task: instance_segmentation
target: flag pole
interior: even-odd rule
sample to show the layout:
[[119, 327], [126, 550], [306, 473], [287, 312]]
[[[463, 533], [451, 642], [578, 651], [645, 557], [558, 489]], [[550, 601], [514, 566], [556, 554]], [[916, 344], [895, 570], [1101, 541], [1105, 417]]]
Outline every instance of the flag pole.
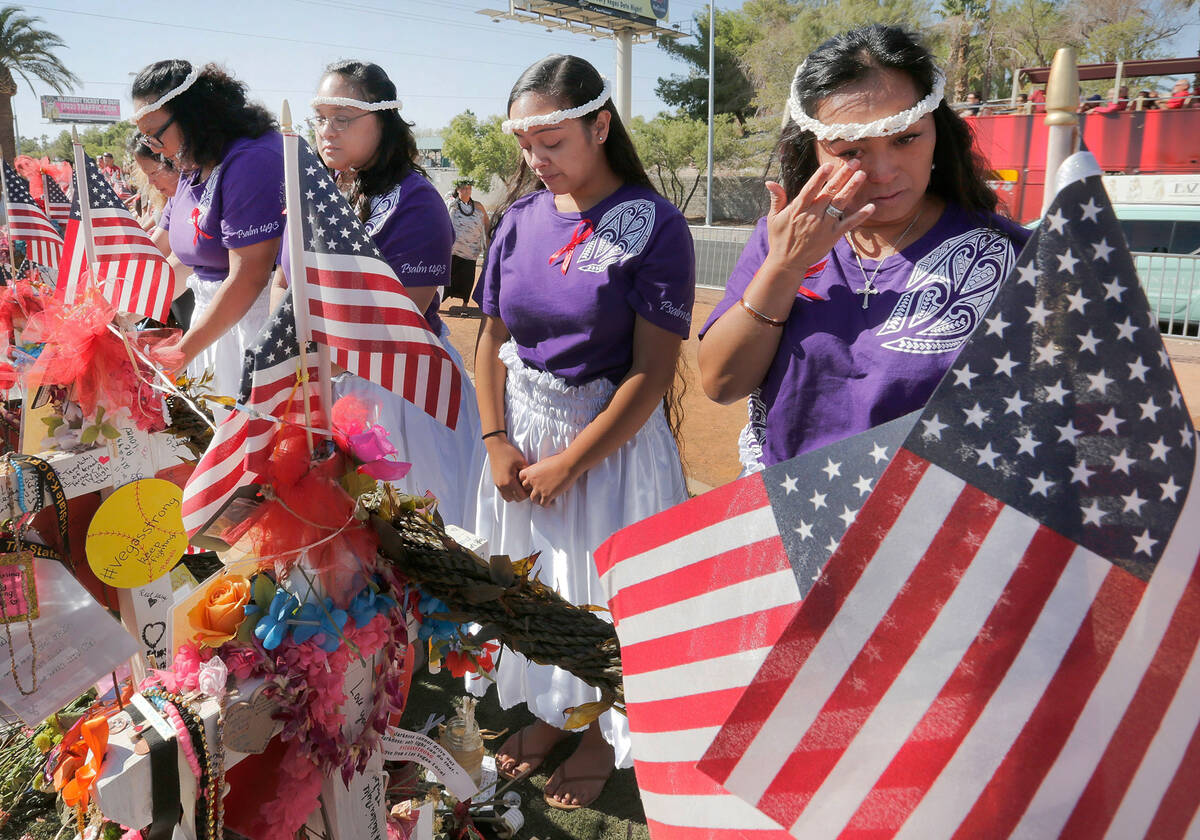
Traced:
[[1079, 118], [1077, 112], [1079, 92], [1079, 80], [1075, 48], [1065, 47], [1057, 50], [1053, 59], [1046, 89], [1046, 112], [1045, 123], [1048, 127], [1047, 154], [1042, 212], [1043, 216], [1057, 193], [1056, 183], [1058, 171], [1064, 161], [1077, 151], [1079, 143]]
[[12, 229], [11, 208], [11, 204], [7, 187], [7, 181], [4, 166], [0, 165], [0, 191], [2, 191], [2, 195], [8, 232], [9, 251], [10, 263], [13, 284], [17, 283], [17, 272], [15, 260], [15, 241], [11, 234]]
[[[311, 384], [307, 378], [308, 367], [306, 345], [311, 339], [305, 283], [305, 266], [303, 244], [303, 217], [300, 198], [298, 136], [293, 128], [289, 102], [284, 99], [280, 111], [283, 138], [285, 181], [285, 211], [287, 239], [284, 244], [287, 249], [293, 277], [288, 278], [299, 345], [307, 443], [311, 455], [314, 450], [310, 401]], [[327, 371], [320, 369], [319, 378], [323, 381], [328, 378]], [[331, 406], [322, 404], [326, 414], [330, 412]]]
[[88, 284], [94, 288], [98, 288], [96, 280], [96, 258], [92, 222], [90, 214], [90, 203], [87, 183], [88, 177], [84, 152], [79, 140], [74, 125], [72, 131], [73, 153], [75, 165], [75, 182], [80, 208], [80, 221], [88, 268]]

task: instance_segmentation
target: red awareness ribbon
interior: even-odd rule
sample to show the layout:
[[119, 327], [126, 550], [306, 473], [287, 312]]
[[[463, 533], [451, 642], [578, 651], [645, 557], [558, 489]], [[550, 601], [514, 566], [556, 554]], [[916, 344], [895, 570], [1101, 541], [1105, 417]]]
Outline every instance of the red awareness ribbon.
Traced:
[[574, 249], [585, 242], [593, 232], [592, 222], [584, 218], [577, 225], [569, 242], [550, 256], [548, 264], [552, 266], [559, 257], [564, 258], [561, 267], [562, 274], [566, 275]]
[[[827, 266], [828, 258], [815, 264], [808, 269], [804, 275], [804, 279], [817, 275]], [[823, 300], [820, 295], [813, 291], [802, 285], [799, 288], [797, 294], [804, 297], [809, 300], [818, 301]]]
[[193, 207], [191, 214], [190, 219], [194, 229], [193, 246], [197, 245], [200, 237], [212, 240], [213, 236], [206, 233], [201, 230], [199, 222], [200, 215], [200, 211], [198, 207]]

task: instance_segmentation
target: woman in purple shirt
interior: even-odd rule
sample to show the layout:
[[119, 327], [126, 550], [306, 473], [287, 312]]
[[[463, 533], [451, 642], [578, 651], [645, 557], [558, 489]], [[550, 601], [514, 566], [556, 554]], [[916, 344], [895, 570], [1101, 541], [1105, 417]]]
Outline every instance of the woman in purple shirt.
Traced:
[[176, 192], [164, 210], [155, 244], [168, 240], [173, 264], [191, 269], [187, 284], [196, 298], [190, 327], [177, 346], [194, 377], [210, 369], [214, 377], [210, 387], [218, 394], [236, 396], [240, 387], [243, 353], [268, 316], [268, 285], [278, 254], [284, 220], [282, 140], [273, 117], [261, 106], [247, 102], [245, 86], [212, 63], [200, 69], [183, 60], [164, 60], [145, 67], [133, 82], [132, 98], [137, 109], [132, 117], [145, 143], [154, 151], [174, 160], [181, 173]]
[[409, 124], [400, 116], [396, 87], [379, 65], [347, 59], [328, 66], [312, 103], [316, 115], [309, 120], [321, 158], [335, 175], [339, 187], [375, 241], [377, 247], [462, 373], [463, 390], [457, 426], [453, 431], [401, 397], [365, 379], [343, 372], [334, 381], [334, 397], [353, 395], [378, 408], [377, 421], [386, 429], [402, 460], [413, 464], [407, 477], [391, 482], [403, 490], [420, 496], [430, 491], [439, 501], [439, 511], [447, 523], [474, 528], [476, 497], [485, 457], [475, 396], [460, 355], [449, 341], [449, 331], [439, 317], [438, 286], [448, 282], [453, 232], [443, 199], [416, 161], [416, 143]]
[[725, 404], [749, 396], [750, 421], [738, 446], [746, 471], [760, 469], [880, 424], [923, 406], [1010, 271], [1029, 233], [994, 213], [998, 199], [986, 183], [987, 171], [964, 121], [942, 100], [944, 78], [915, 36], [900, 28], [873, 25], [835, 37], [815, 50], [797, 70], [788, 105], [790, 117], [778, 144], [783, 184], [768, 182], [771, 210], [758, 224], [728, 282], [726, 294], [702, 330], [699, 363], [703, 388], [712, 399]]
[[[491, 551], [521, 558], [540, 550], [536, 574], [575, 604], [605, 604], [591, 552], [616, 530], [686, 499], [685, 482], [663, 399], [673, 387], [681, 342], [688, 336], [694, 291], [692, 242], [684, 217], [653, 189], [609, 97], [611, 87], [587, 61], [571, 56], [551, 56], [528, 68], [510, 92], [505, 130], [515, 135], [522, 150], [522, 163], [494, 232], [486, 268], [474, 295], [484, 314], [476, 349], [477, 392], [490, 469], [480, 488], [479, 533], [489, 539]], [[496, 754], [500, 773], [515, 775], [537, 767], [564, 733], [564, 709], [600, 699], [599, 693], [565, 671], [531, 662], [507, 650], [495, 675], [499, 699], [505, 708], [524, 701], [539, 720], [508, 739]], [[587, 729], [572, 755], [556, 770], [545, 788], [546, 802], [556, 808], [577, 808], [593, 802], [614, 767], [632, 764], [625, 716], [609, 711]]]

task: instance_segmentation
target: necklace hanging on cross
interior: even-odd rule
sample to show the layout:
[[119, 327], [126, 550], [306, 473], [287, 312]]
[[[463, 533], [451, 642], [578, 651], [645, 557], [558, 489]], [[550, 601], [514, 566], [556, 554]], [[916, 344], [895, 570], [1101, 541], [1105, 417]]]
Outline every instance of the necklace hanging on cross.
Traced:
[[880, 293], [874, 284], [874, 280], [887, 258], [899, 252], [905, 238], [923, 214], [923, 207], [909, 223], [893, 247], [893, 254], [880, 259], [872, 273], [868, 277], [860, 257], [848, 233], [844, 234], [847, 242], [854, 254], [864, 281], [864, 286], [852, 293], [863, 295], [862, 306], [863, 311], [868, 309], [871, 295], [876, 295]]

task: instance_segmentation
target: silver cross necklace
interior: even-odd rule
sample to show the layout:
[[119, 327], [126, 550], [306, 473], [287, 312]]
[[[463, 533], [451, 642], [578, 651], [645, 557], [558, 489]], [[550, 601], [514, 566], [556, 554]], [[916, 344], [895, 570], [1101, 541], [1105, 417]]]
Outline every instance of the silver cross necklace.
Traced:
[[[879, 290], [874, 286], [874, 281], [886, 259], [899, 252], [905, 238], [923, 214], [923, 207], [905, 229], [893, 247], [893, 253], [880, 259], [872, 273], [868, 276], [848, 231], [844, 236], [855, 257], [863, 277], [865, 284], [860, 290], [853, 290], [853, 294], [863, 294], [862, 310], [868, 309], [870, 296], [879, 294]], [[890, 244], [884, 240], [885, 244]]]

